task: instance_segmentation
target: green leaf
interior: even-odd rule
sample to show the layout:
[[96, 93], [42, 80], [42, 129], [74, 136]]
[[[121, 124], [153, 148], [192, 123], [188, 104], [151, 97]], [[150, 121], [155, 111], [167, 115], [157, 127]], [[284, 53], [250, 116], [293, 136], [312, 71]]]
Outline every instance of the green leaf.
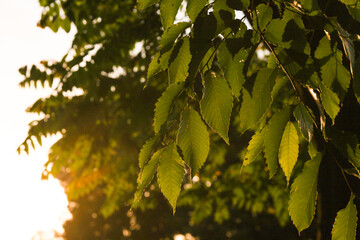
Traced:
[[161, 53], [163, 53], [169, 51], [173, 46], [175, 41], [181, 33], [183, 33], [185, 29], [189, 27], [191, 24], [188, 22], [180, 22], [178, 23], [173, 25], [166, 30], [164, 32], [162, 36], [160, 41]]
[[273, 19], [269, 24], [267, 27], [266, 33], [265, 34], [265, 38], [270, 42], [276, 45], [283, 45], [282, 37], [285, 31], [285, 28], [288, 22], [282, 19]]
[[139, 9], [143, 9], [148, 7], [158, 2], [160, 0], [137, 0], [137, 5]]
[[154, 124], [154, 130], [156, 134], [160, 131], [161, 127], [168, 119], [169, 114], [172, 104], [175, 99], [183, 89], [183, 88], [185, 84], [186, 83], [183, 82], [179, 83], [175, 83], [170, 85], [163, 93], [161, 97], [160, 97], [155, 105]]
[[318, 172], [322, 156], [319, 152], [314, 159], [310, 160], [305, 163], [303, 171], [296, 177], [291, 187], [289, 205], [289, 214], [294, 224], [300, 233], [303, 230], [309, 227], [313, 219], [315, 213], [315, 209], [317, 194], [317, 188]]
[[249, 129], [258, 123], [268, 110], [271, 104], [272, 100], [271, 92], [274, 85], [277, 74], [277, 71], [274, 69], [266, 68], [262, 68], [258, 73], [255, 80], [252, 93], [252, 98], [246, 89], [243, 89], [243, 102], [240, 111], [240, 125], [243, 130]]
[[245, 57], [240, 50], [232, 59], [232, 56], [228, 50], [225, 43], [222, 43], [219, 48], [219, 52], [218, 56], [220, 65], [221, 66], [224, 73], [225, 79], [228, 81], [232, 91], [233, 95], [237, 98], [239, 98], [241, 89], [245, 81], [244, 79], [244, 75], [242, 71], [244, 66], [244, 63], [242, 58]]
[[312, 138], [313, 134], [313, 120], [306, 107], [301, 103], [299, 104], [298, 104], [294, 111], [294, 115], [297, 121], [300, 128], [300, 130], [302, 134], [308, 142], [310, 142]]
[[205, 85], [202, 99], [200, 100], [201, 113], [203, 117], [209, 126], [221, 136], [228, 145], [229, 143], [228, 133], [230, 122], [230, 118], [232, 110], [233, 102], [231, 91], [226, 80], [222, 77], [213, 72], [208, 72], [205, 76]]
[[320, 94], [323, 105], [326, 112], [328, 113], [332, 120], [333, 124], [334, 124], [336, 116], [340, 110], [340, 101], [337, 95], [328, 88], [323, 84], [320, 84], [321, 94]]
[[183, 162], [177, 151], [177, 147], [176, 147], [175, 143], [171, 143], [165, 148], [160, 157], [160, 162], [158, 168], [158, 181], [160, 189], [164, 196], [167, 198], [173, 209], [174, 214], [175, 213], [177, 200], [180, 193], [181, 188], [181, 184], [185, 173], [184, 169]]
[[345, 208], [339, 211], [336, 216], [332, 231], [332, 240], [355, 240], [356, 236], [357, 216], [357, 210], [355, 204], [353, 203], [354, 197], [355, 196], [351, 195], [350, 200]]
[[296, 129], [294, 125], [289, 121], [286, 126], [283, 133], [279, 149], [279, 161], [280, 165], [282, 168], [286, 177], [288, 184], [290, 179], [293, 168], [295, 165], [297, 161], [299, 150], [299, 141]]
[[169, 69], [169, 73], [170, 83], [179, 82], [184, 82], [188, 74], [189, 64], [191, 60], [190, 45], [189, 37], [184, 37], [186, 38], [183, 38], [181, 42], [180, 41], [181, 46], [177, 55], [173, 62], [170, 64]]
[[195, 20], [198, 15], [208, 2], [208, 0], [188, 0], [187, 5], [186, 11], [187, 11], [189, 17], [192, 22], [195, 22]]
[[145, 165], [149, 159], [153, 150], [154, 146], [157, 142], [159, 138], [157, 135], [146, 141], [146, 142], [142, 147], [139, 154], [139, 166], [141, 170]]
[[253, 13], [253, 25], [254, 29], [262, 31], [266, 28], [266, 26], [270, 21], [272, 19], [273, 11], [271, 7], [267, 6], [264, 4], [259, 4], [256, 8], [256, 9]]
[[264, 146], [264, 139], [265, 131], [257, 131], [252, 137], [247, 148], [247, 153], [246, 151], [245, 158], [243, 164], [243, 166], [246, 166], [252, 163], [259, 155], [263, 150]]
[[347, 5], [353, 5], [357, 3], [359, 1], [357, 0], [340, 0], [341, 2]]
[[340, 51], [336, 51], [336, 52], [335, 56], [330, 57], [330, 58], [321, 68], [321, 75], [323, 79], [324, 84], [330, 89], [335, 80], [336, 81], [340, 84], [341, 89], [345, 92], [346, 92], [349, 86], [351, 77], [348, 71], [342, 64], [342, 54]]
[[160, 53], [161, 52], [157, 52], [153, 57], [149, 65], [149, 66], [147, 74], [147, 79], [149, 79], [161, 71], [161, 65], [159, 61]]
[[164, 29], [166, 29], [173, 25], [173, 24], [179, 8], [182, 2], [182, 0], [161, 0], [160, 9], [160, 13], [162, 22]]
[[274, 114], [269, 123], [264, 130], [265, 131], [264, 144], [264, 151], [267, 164], [270, 172], [269, 175], [270, 179], [275, 174], [278, 166], [278, 152], [284, 129], [290, 117], [290, 108], [286, 108], [281, 111]]
[[183, 153], [184, 160], [191, 168], [192, 172], [191, 173], [193, 177], [196, 174], [204, 163], [208, 155], [210, 142], [209, 141], [209, 134], [205, 124], [198, 113], [194, 110], [188, 107], [182, 112], [180, 127], [177, 138], [177, 142]]
[[320, 41], [318, 46], [314, 54], [315, 58], [320, 59], [322, 59], [331, 55], [332, 55], [333, 52], [332, 51], [330, 41], [327, 36], [326, 34]]
[[151, 158], [149, 162], [145, 165], [139, 174], [137, 181], [138, 187], [137, 185], [137, 190], [135, 193], [134, 200], [132, 206], [136, 205], [140, 200], [142, 196], [144, 191], [151, 182], [156, 172], [157, 167], [159, 163], [160, 157], [165, 149], [161, 149], [155, 153]]

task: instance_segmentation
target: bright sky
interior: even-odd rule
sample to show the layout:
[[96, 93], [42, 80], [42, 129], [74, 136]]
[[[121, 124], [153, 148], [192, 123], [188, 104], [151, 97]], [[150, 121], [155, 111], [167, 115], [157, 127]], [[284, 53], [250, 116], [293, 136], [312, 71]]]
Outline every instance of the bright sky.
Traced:
[[25, 113], [25, 109], [37, 99], [48, 95], [52, 90], [20, 89], [17, 83], [23, 79], [17, 69], [24, 65], [37, 63], [44, 59], [60, 59], [70, 46], [74, 33], [67, 34], [61, 31], [56, 34], [48, 29], [39, 29], [36, 25], [41, 15], [41, 9], [37, 0], [0, 0], [0, 110], [0, 192], [0, 239], [13, 240], [21, 240], [40, 239], [34, 237], [37, 232], [44, 232], [42, 240], [51, 239], [57, 239], [51, 236], [45, 237], [53, 229], [62, 232], [62, 222], [71, 216], [67, 209], [67, 201], [64, 191], [57, 180], [41, 181], [42, 166], [46, 161], [49, 147], [54, 143], [59, 136], [43, 141], [44, 146], [31, 151], [29, 157], [25, 154], [18, 155], [16, 149], [26, 136], [28, 128], [27, 124], [38, 116]]

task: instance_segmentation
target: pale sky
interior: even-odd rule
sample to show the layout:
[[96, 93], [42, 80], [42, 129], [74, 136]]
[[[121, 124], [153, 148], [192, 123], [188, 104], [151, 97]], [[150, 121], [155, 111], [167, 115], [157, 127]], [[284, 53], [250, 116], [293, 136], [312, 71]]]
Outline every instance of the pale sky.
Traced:
[[[40, 97], [48, 96], [52, 90], [20, 89], [17, 84], [23, 79], [17, 70], [24, 65], [35, 64], [44, 59], [53, 60], [59, 60], [69, 48], [74, 34], [74, 28], [70, 34], [60, 31], [56, 34], [48, 29], [41, 29], [36, 26], [41, 14], [41, 9], [37, 0], [0, 0], [0, 107], [1, 111], [0, 116], [0, 239], [13, 240], [30, 240], [39, 231], [48, 232], [54, 229], [61, 231], [63, 221], [71, 216], [67, 210], [67, 200], [63, 190], [57, 180], [41, 181], [42, 166], [46, 161], [49, 147], [54, 143], [59, 136], [46, 140], [43, 147], [37, 147], [36, 151], [31, 150], [29, 156], [25, 154], [18, 155], [16, 149], [26, 136], [28, 128], [27, 124], [39, 116], [26, 114], [25, 109]], [[50, 237], [47, 239], [56, 239]]]

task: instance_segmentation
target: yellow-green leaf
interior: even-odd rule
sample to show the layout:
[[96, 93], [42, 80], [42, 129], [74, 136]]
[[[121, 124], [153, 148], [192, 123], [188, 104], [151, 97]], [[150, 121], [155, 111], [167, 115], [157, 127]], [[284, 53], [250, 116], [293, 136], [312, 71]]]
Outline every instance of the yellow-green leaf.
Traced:
[[339, 211], [336, 216], [332, 231], [332, 240], [355, 240], [356, 236], [357, 216], [357, 210], [355, 205], [353, 201], [355, 196], [351, 195], [350, 200], [347, 205], [346, 208]]
[[264, 146], [264, 136], [265, 131], [257, 131], [252, 137], [247, 148], [247, 153], [246, 151], [245, 158], [243, 164], [243, 166], [246, 166], [252, 163], [259, 155], [262, 151]]
[[139, 165], [140, 169], [142, 169], [148, 161], [150, 157], [153, 150], [154, 145], [155, 145], [159, 138], [158, 136], [154, 136], [144, 144], [140, 151], [139, 156]]
[[208, 0], [188, 0], [187, 5], [186, 11], [187, 11], [189, 17], [192, 22], [195, 22], [195, 20], [198, 15], [208, 2]]
[[173, 46], [175, 41], [178, 37], [184, 30], [190, 26], [190, 23], [188, 22], [180, 22], [178, 23], [173, 25], [166, 30], [163, 34], [160, 41], [161, 53], [163, 53], [169, 51]]
[[318, 153], [315, 158], [310, 160], [305, 163], [303, 171], [296, 177], [291, 187], [290, 197], [289, 204], [289, 214], [294, 224], [300, 233], [303, 230], [309, 227], [313, 219], [315, 213], [315, 209], [317, 194], [317, 186], [318, 172], [322, 157], [322, 154]]
[[168, 119], [169, 114], [171, 107], [172, 104], [174, 100], [179, 94], [182, 90], [184, 86], [184, 82], [180, 82], [182, 83], [176, 83], [172, 84], [164, 91], [162, 95], [158, 100], [155, 106], [154, 123], [154, 130], [156, 134], [160, 131], [161, 127]]
[[169, 69], [169, 75], [170, 83], [179, 82], [184, 82], [188, 74], [189, 64], [191, 60], [190, 45], [189, 37], [185, 37], [179, 42], [181, 46], [173, 62], [170, 64]]
[[267, 164], [270, 172], [269, 175], [270, 178], [275, 174], [278, 166], [278, 152], [283, 133], [285, 126], [289, 119], [290, 115], [290, 107], [283, 110], [274, 114], [269, 123], [263, 131], [265, 131], [264, 144], [264, 151]]
[[340, 100], [338, 96], [327, 87], [323, 84], [320, 85], [321, 92], [320, 96], [325, 110], [331, 118], [333, 123], [334, 124], [336, 116], [340, 110]]
[[233, 100], [232, 96], [231, 91], [226, 80], [222, 77], [213, 72], [208, 72], [205, 76], [205, 85], [203, 95], [203, 97], [200, 102], [201, 112], [202, 116], [209, 126], [221, 136], [228, 145], [229, 143], [228, 133], [230, 122], [230, 118], [233, 104]]
[[193, 177], [205, 162], [209, 152], [209, 144], [210, 146], [209, 138], [209, 134], [205, 124], [198, 113], [194, 110], [188, 107], [183, 111], [181, 118], [181, 122], [179, 132], [177, 138], [177, 142], [183, 153], [184, 160], [191, 168], [191, 173]]
[[160, 13], [162, 22], [164, 29], [166, 29], [170, 27], [173, 24], [179, 8], [182, 2], [182, 0], [161, 0], [160, 9]]
[[283, 133], [279, 149], [279, 163], [283, 170], [287, 180], [288, 183], [290, 179], [290, 178], [293, 168], [295, 165], [298, 157], [299, 149], [299, 141], [296, 129], [294, 125], [289, 121], [286, 126]]
[[140, 200], [142, 196], [144, 191], [151, 182], [156, 172], [157, 167], [159, 163], [160, 157], [161, 156], [164, 149], [161, 149], [155, 153], [151, 158], [149, 162], [145, 165], [141, 171], [138, 176], [137, 183], [137, 190], [135, 193], [134, 200], [132, 206], [136, 205]]
[[160, 0], [137, 0], [137, 7], [138, 5], [139, 9], [143, 9], [148, 7], [158, 2]]
[[171, 143], [166, 147], [165, 147], [161, 154], [158, 168], [158, 172], [157, 176], [160, 189], [164, 196], [167, 198], [173, 209], [174, 214], [175, 213], [176, 207], [176, 203], [181, 190], [181, 186], [185, 172], [183, 164], [183, 161], [179, 155], [175, 143]]

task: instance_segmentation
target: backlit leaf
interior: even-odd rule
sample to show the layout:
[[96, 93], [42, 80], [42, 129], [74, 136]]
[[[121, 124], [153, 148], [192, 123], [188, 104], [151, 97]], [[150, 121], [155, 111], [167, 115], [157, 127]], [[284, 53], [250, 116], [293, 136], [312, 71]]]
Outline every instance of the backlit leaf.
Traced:
[[181, 122], [179, 132], [177, 138], [177, 142], [183, 153], [184, 160], [191, 168], [192, 177], [194, 176], [205, 162], [209, 152], [209, 144], [210, 146], [209, 138], [209, 134], [205, 124], [198, 113], [194, 110], [188, 107], [183, 111], [181, 118]]
[[189, 17], [192, 22], [195, 22], [195, 20], [198, 15], [208, 2], [208, 0], [188, 0], [187, 5], [186, 11], [187, 11]]
[[161, 154], [159, 158], [158, 174], [157, 174], [159, 186], [162, 193], [167, 198], [173, 209], [174, 214], [175, 213], [176, 207], [176, 203], [181, 189], [181, 185], [185, 172], [182, 160], [177, 151], [177, 147], [176, 147], [175, 143], [171, 143], [166, 147], [165, 147]]
[[270, 178], [275, 174], [278, 166], [278, 153], [280, 144], [285, 127], [290, 117], [290, 107], [283, 110], [274, 114], [269, 123], [263, 131], [265, 131], [264, 144], [264, 151], [267, 164], [270, 172], [269, 175]]
[[286, 126], [283, 133], [279, 149], [279, 161], [280, 165], [282, 168], [286, 177], [288, 184], [290, 179], [293, 168], [295, 165], [298, 157], [299, 149], [299, 141], [296, 129], [294, 125], [289, 121]]
[[252, 163], [259, 155], [263, 150], [264, 146], [264, 136], [265, 131], [257, 131], [252, 137], [247, 148], [247, 150], [243, 164], [243, 166], [246, 166]]
[[141, 171], [138, 176], [137, 183], [138, 183], [137, 190], [134, 197], [133, 206], [136, 205], [141, 198], [144, 191], [151, 182], [156, 172], [157, 167], [159, 163], [160, 157], [165, 149], [161, 149], [155, 153], [154, 154], [151, 158], [149, 162], [145, 165]]
[[177, 55], [173, 62], [170, 64], [169, 69], [169, 73], [170, 83], [179, 82], [184, 82], [188, 74], [189, 64], [191, 60], [190, 46], [190, 42], [188, 37], [184, 37], [182, 41], [181, 46]]
[[154, 128], [155, 134], [159, 132], [161, 127], [168, 119], [170, 109], [174, 100], [179, 94], [182, 90], [184, 86], [184, 82], [180, 82], [182, 83], [175, 83], [169, 86], [163, 93], [161, 97], [160, 97], [155, 105], [154, 124]]
[[232, 91], [233, 95], [237, 98], [239, 98], [241, 89], [243, 84], [244, 84], [244, 75], [242, 71], [244, 66], [244, 62], [241, 58], [241, 51], [232, 58], [232, 56], [228, 50], [226, 46], [226, 44], [221, 44], [219, 48], [219, 62], [224, 72], [225, 79], [228, 81]]
[[294, 115], [299, 125], [302, 135], [310, 142], [312, 138], [313, 134], [313, 121], [311, 116], [305, 106], [301, 103], [299, 104], [298, 104], [294, 111]]
[[173, 25], [166, 30], [163, 34], [160, 41], [161, 53], [163, 53], [169, 51], [173, 46], [175, 41], [178, 37], [184, 30], [190, 26], [190, 23], [188, 22], [180, 22], [178, 23]]
[[353, 201], [355, 196], [351, 195], [350, 200], [345, 208], [339, 211], [336, 216], [332, 231], [332, 240], [355, 240], [356, 235], [357, 217], [357, 210], [355, 205]]
[[137, 7], [138, 5], [139, 9], [143, 9], [152, 5], [158, 2], [160, 0], [137, 0]]
[[320, 95], [325, 111], [328, 113], [332, 120], [333, 124], [334, 124], [336, 116], [340, 110], [340, 101], [337, 95], [333, 92], [327, 87], [323, 84], [320, 85], [321, 93]]
[[160, 8], [160, 12], [161, 18], [163, 25], [164, 29], [166, 29], [170, 27], [173, 24], [179, 8], [182, 2], [182, 0], [161, 0]]
[[147, 74], [147, 79], [149, 79], [156, 74], [161, 71], [161, 66], [159, 60], [160, 62], [159, 58], [160, 56], [160, 52], [157, 52], [153, 57], [149, 65], [149, 66]]
[[213, 72], [208, 72], [205, 76], [205, 85], [204, 90], [203, 97], [200, 102], [201, 112], [203, 117], [209, 126], [221, 136], [228, 145], [229, 143], [228, 133], [230, 122], [230, 118], [233, 104], [233, 100], [232, 96], [231, 91], [226, 80], [222, 77]]
[[258, 72], [253, 88], [251, 100], [248, 92], [247, 94], [247, 90], [243, 89], [243, 103], [240, 110], [240, 124], [243, 130], [245, 130], [256, 125], [265, 114], [269, 108], [271, 104], [272, 100], [271, 92], [274, 85], [277, 74], [277, 71], [274, 69], [267, 68], [263, 68]]
[[254, 15], [253, 22], [253, 27], [258, 30], [263, 31], [272, 18], [273, 12], [272, 8], [263, 4], [259, 4], [254, 12], [253, 17]]
[[322, 156], [319, 152], [315, 158], [310, 160], [305, 163], [303, 171], [296, 177], [291, 187], [289, 205], [289, 214], [294, 224], [300, 233], [303, 230], [309, 227], [313, 219], [315, 213], [315, 209], [317, 194], [317, 188], [318, 172]]
[[140, 151], [139, 156], [139, 165], [140, 169], [142, 169], [149, 159], [153, 150], [154, 145], [155, 145], [159, 138], [158, 136], [154, 136], [144, 144]]

